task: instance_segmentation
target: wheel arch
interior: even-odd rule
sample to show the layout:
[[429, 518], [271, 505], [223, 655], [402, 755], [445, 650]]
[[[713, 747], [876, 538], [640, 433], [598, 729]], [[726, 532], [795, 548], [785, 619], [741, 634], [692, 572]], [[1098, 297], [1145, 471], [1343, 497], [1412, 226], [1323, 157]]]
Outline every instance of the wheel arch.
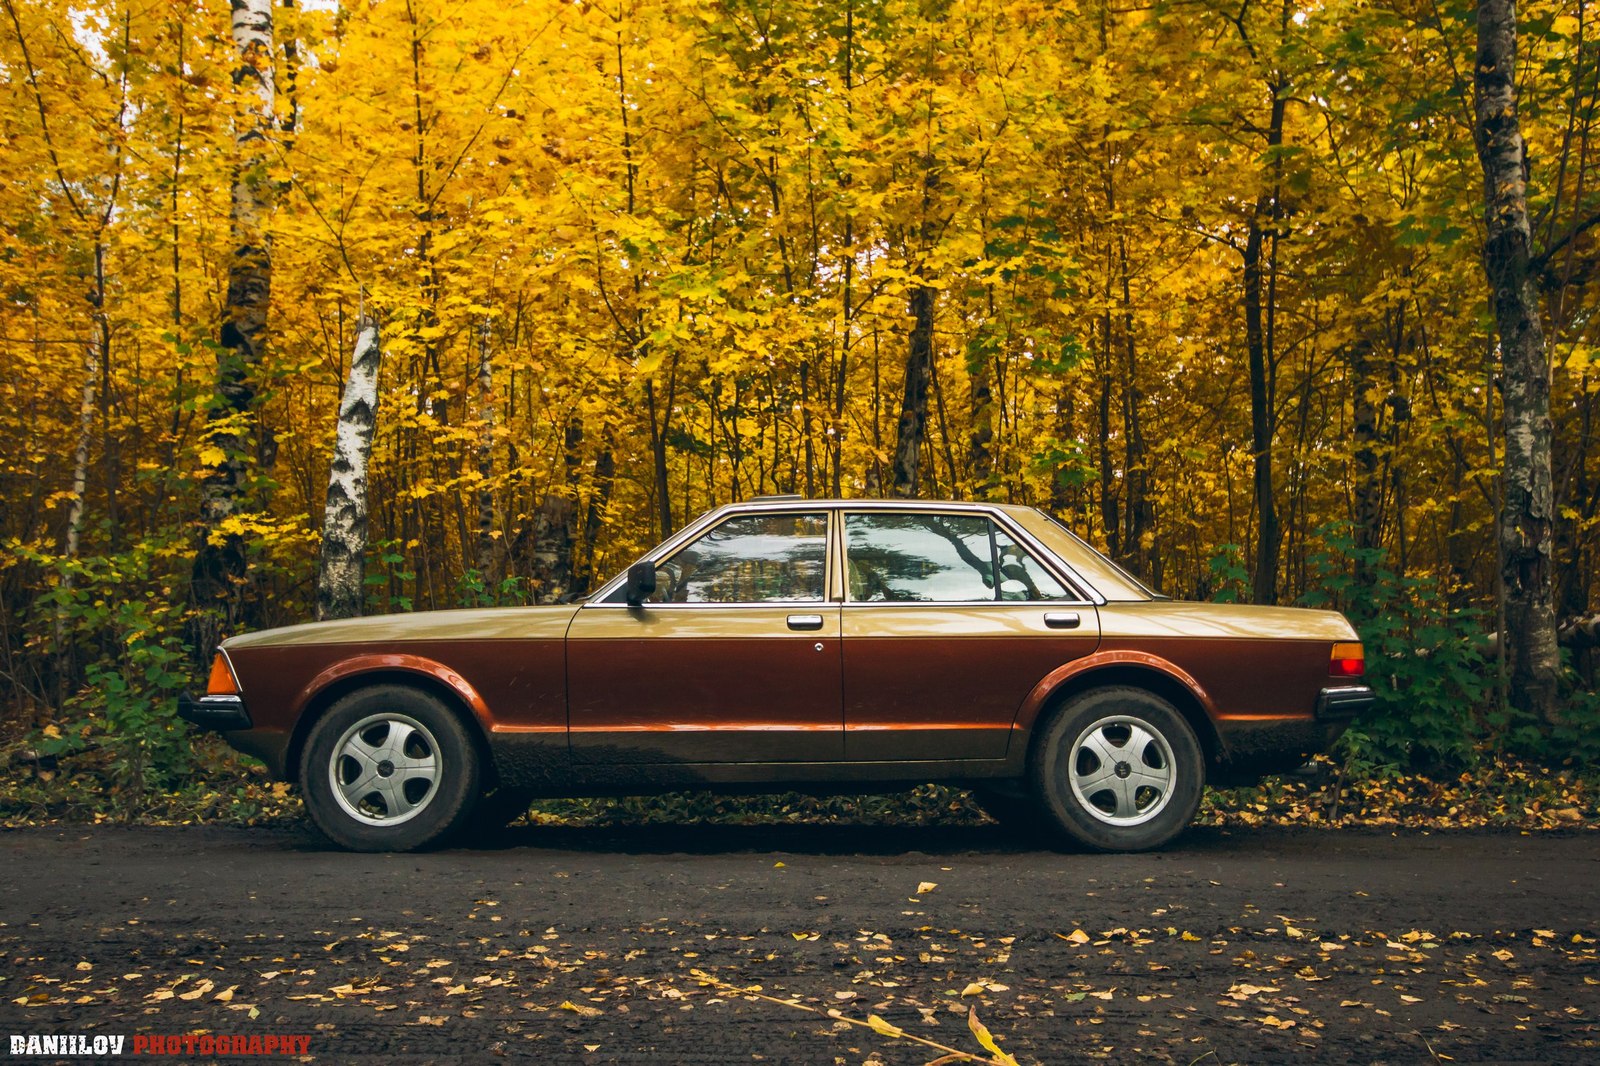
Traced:
[[1145, 690], [1171, 703], [1190, 725], [1200, 743], [1208, 771], [1220, 767], [1227, 753], [1211, 715], [1211, 701], [1197, 681], [1180, 668], [1156, 657], [1133, 653], [1127, 656], [1112, 653], [1097, 662], [1082, 661], [1070, 664], [1041, 681], [1029, 698], [1017, 723], [1026, 731], [1027, 741], [1021, 754], [1022, 765], [1026, 765], [1049, 717], [1077, 696], [1097, 688], [1130, 687]]
[[494, 762], [488, 741], [487, 710], [478, 694], [457, 674], [435, 664], [433, 669], [389, 663], [327, 672], [306, 688], [284, 756], [284, 773], [286, 778], [298, 784], [303, 750], [314, 725], [338, 700], [359, 689], [385, 684], [403, 685], [434, 696], [463, 722], [477, 749], [486, 783], [495, 777]]

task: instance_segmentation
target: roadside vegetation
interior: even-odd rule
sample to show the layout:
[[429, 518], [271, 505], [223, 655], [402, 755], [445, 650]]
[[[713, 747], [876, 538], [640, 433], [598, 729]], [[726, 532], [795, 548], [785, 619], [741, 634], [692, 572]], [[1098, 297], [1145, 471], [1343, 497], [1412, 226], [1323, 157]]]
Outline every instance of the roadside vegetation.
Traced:
[[[712, 2], [319, 4], [0, 0], [0, 119], [6, 146], [0, 212], [0, 810], [6, 820], [257, 821], [286, 817], [297, 802], [176, 721], [175, 697], [198, 684], [219, 636], [318, 617], [571, 600], [709, 507], [766, 493], [1004, 500], [1045, 506], [1143, 580], [1179, 598], [1339, 608], [1359, 626], [1379, 704], [1348, 733], [1319, 776], [1213, 795], [1206, 818], [1338, 824], [1386, 817], [1501, 825], [1589, 824], [1591, 767], [1600, 765], [1600, 46], [1583, 3], [1188, 5]], [[961, 794], [919, 791], [862, 803], [667, 801], [552, 806], [544, 817], [977, 819]]]

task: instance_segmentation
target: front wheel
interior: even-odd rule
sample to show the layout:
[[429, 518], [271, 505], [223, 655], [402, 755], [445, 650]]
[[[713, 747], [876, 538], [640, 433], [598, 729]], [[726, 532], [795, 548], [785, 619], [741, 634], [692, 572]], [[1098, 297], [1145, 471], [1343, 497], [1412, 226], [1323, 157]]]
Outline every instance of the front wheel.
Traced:
[[1030, 765], [1031, 782], [1044, 817], [1062, 833], [1079, 843], [1101, 851], [1142, 851], [1160, 847], [1179, 835], [1196, 815], [1204, 785], [1204, 756], [1192, 727], [1169, 702], [1145, 690], [1129, 687], [1108, 687], [1083, 693], [1062, 706], [1046, 726]]
[[355, 851], [409, 851], [442, 841], [462, 827], [479, 792], [480, 766], [476, 748], [461, 719], [433, 695], [401, 684], [382, 684], [359, 689], [339, 699], [313, 727], [302, 756], [300, 771], [306, 806], [315, 824], [335, 843]]

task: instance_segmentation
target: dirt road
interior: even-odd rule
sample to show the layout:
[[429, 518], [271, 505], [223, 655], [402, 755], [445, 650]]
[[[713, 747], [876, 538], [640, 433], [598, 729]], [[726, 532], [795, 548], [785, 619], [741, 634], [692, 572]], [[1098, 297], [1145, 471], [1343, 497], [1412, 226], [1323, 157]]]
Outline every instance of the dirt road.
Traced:
[[[1181, 1063], [1600, 1062], [1600, 835], [1196, 830], [1165, 854], [1111, 857], [1038, 851], [993, 829], [689, 828], [625, 830], [514, 829], [488, 847], [409, 856], [338, 854], [306, 830], [104, 828], [14, 831], [0, 835], [0, 1036], [310, 1036], [306, 1061], [337, 1063], [448, 1062], [926, 1063], [941, 1052], [835, 1019], [876, 1016], [914, 1036], [984, 1055], [966, 1024], [969, 1007], [1019, 1062], [1142, 1061]], [[820, 1014], [730, 991], [759, 985], [762, 994], [815, 1007]], [[192, 1044], [182, 1058], [208, 1059]]]

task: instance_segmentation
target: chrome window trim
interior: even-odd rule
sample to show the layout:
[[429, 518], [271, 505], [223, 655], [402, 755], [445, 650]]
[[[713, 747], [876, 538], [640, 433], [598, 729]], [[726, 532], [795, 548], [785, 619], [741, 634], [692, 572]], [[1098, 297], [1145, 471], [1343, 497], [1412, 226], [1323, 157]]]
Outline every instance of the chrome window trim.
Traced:
[[[825, 511], [829, 514], [830, 549], [826, 557], [824, 603], [845, 606], [994, 606], [997, 602], [1022, 605], [1057, 604], [1067, 606], [1103, 606], [1109, 601], [1091, 583], [994, 504], [944, 500], [936, 504], [913, 500], [814, 500], [799, 498], [778, 500], [756, 500], [724, 505], [700, 516], [634, 562], [666, 562], [687, 543], [732, 517], [743, 515]], [[1027, 550], [1068, 589], [1083, 598], [1076, 600], [1021, 601], [919, 601], [895, 604], [888, 601], [851, 601], [845, 576], [846, 549], [843, 525], [846, 511], [915, 513], [982, 514], [995, 522]], [[602, 602], [626, 584], [626, 567], [583, 603], [579, 609], [604, 608], [629, 609], [625, 603]], [[717, 608], [773, 605], [771, 604], [651, 604], [655, 607]], [[820, 601], [785, 601], [811, 603]]]

